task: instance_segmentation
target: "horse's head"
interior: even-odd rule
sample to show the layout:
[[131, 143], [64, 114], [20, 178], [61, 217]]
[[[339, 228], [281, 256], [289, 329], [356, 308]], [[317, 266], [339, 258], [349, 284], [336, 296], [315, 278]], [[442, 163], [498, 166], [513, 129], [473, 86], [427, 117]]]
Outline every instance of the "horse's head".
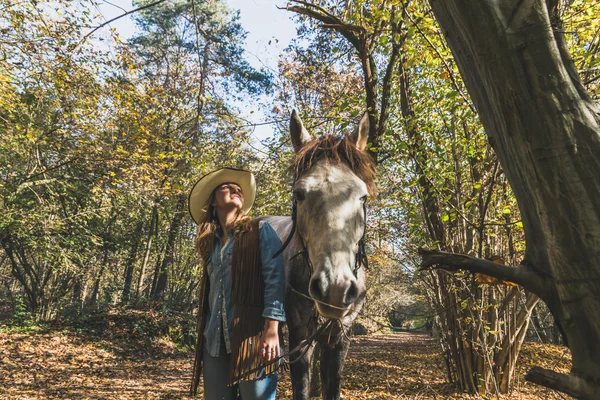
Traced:
[[312, 270], [309, 286], [309, 294], [316, 302], [317, 309], [322, 316], [329, 318], [341, 318], [352, 311], [357, 300], [363, 297], [365, 292], [364, 275], [362, 268], [357, 269], [359, 244], [365, 229], [365, 209], [364, 205], [368, 195], [374, 191], [374, 180], [375, 170], [371, 158], [366, 151], [369, 126], [367, 115], [363, 116], [356, 131], [348, 136], [326, 136], [314, 139], [308, 134], [295, 110], [291, 116], [290, 133], [296, 156], [294, 165], [295, 171], [294, 195], [297, 209], [297, 228], [306, 246]]

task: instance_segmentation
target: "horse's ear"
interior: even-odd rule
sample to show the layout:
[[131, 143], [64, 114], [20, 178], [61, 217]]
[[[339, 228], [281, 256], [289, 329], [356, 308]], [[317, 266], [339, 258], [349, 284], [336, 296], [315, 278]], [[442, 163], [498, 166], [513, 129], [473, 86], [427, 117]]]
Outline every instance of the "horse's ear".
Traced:
[[291, 115], [290, 124], [290, 132], [293, 148], [297, 152], [302, 148], [304, 144], [312, 139], [310, 135], [304, 127], [302, 122], [299, 116], [295, 110], [293, 110]]
[[349, 137], [355, 144], [359, 151], [364, 151], [366, 148], [368, 143], [369, 131], [369, 116], [367, 112], [365, 112], [362, 117], [355, 132]]

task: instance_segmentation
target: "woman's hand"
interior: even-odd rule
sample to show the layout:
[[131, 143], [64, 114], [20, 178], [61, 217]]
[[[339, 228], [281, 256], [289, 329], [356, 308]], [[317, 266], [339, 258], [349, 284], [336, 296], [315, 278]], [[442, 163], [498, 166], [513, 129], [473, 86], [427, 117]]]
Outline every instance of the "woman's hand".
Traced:
[[265, 321], [265, 326], [262, 334], [261, 341], [261, 356], [265, 362], [269, 362], [279, 357], [279, 353], [280, 351], [279, 346], [278, 327], [279, 321], [266, 318]]

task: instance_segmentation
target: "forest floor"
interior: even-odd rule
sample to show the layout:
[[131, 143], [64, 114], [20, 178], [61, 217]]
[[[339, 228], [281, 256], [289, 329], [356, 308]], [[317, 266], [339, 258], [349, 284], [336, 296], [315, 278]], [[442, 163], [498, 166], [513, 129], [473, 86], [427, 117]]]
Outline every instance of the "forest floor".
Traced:
[[[141, 347], [132, 343], [96, 339], [69, 331], [37, 331], [24, 332], [0, 330], [0, 399], [188, 399], [188, 389], [191, 377], [193, 353], [180, 350], [170, 342], [163, 340], [154, 341], [149, 347]], [[458, 393], [455, 387], [445, 381], [444, 370], [438, 347], [427, 335], [416, 333], [401, 333], [396, 334], [353, 337], [345, 369], [342, 395], [344, 399], [468, 399], [482, 398]], [[520, 356], [519, 375], [515, 390], [505, 399], [566, 399], [567, 397], [524, 381], [523, 377], [526, 370], [534, 364], [566, 373], [570, 367], [570, 356], [566, 347], [526, 343]], [[291, 386], [289, 376], [285, 373], [281, 375], [277, 399], [291, 399]]]

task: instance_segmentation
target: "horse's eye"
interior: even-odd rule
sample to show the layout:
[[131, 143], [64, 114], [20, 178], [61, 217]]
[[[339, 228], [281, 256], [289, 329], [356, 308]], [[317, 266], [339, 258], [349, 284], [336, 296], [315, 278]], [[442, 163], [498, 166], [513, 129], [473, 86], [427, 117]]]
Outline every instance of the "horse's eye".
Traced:
[[366, 202], [366, 201], [368, 197], [369, 196], [365, 195], [360, 198], [361, 202], [364, 202], [362, 203]]
[[305, 198], [305, 193], [303, 190], [299, 189], [295, 189], [294, 192], [294, 197], [299, 201], [303, 201]]

